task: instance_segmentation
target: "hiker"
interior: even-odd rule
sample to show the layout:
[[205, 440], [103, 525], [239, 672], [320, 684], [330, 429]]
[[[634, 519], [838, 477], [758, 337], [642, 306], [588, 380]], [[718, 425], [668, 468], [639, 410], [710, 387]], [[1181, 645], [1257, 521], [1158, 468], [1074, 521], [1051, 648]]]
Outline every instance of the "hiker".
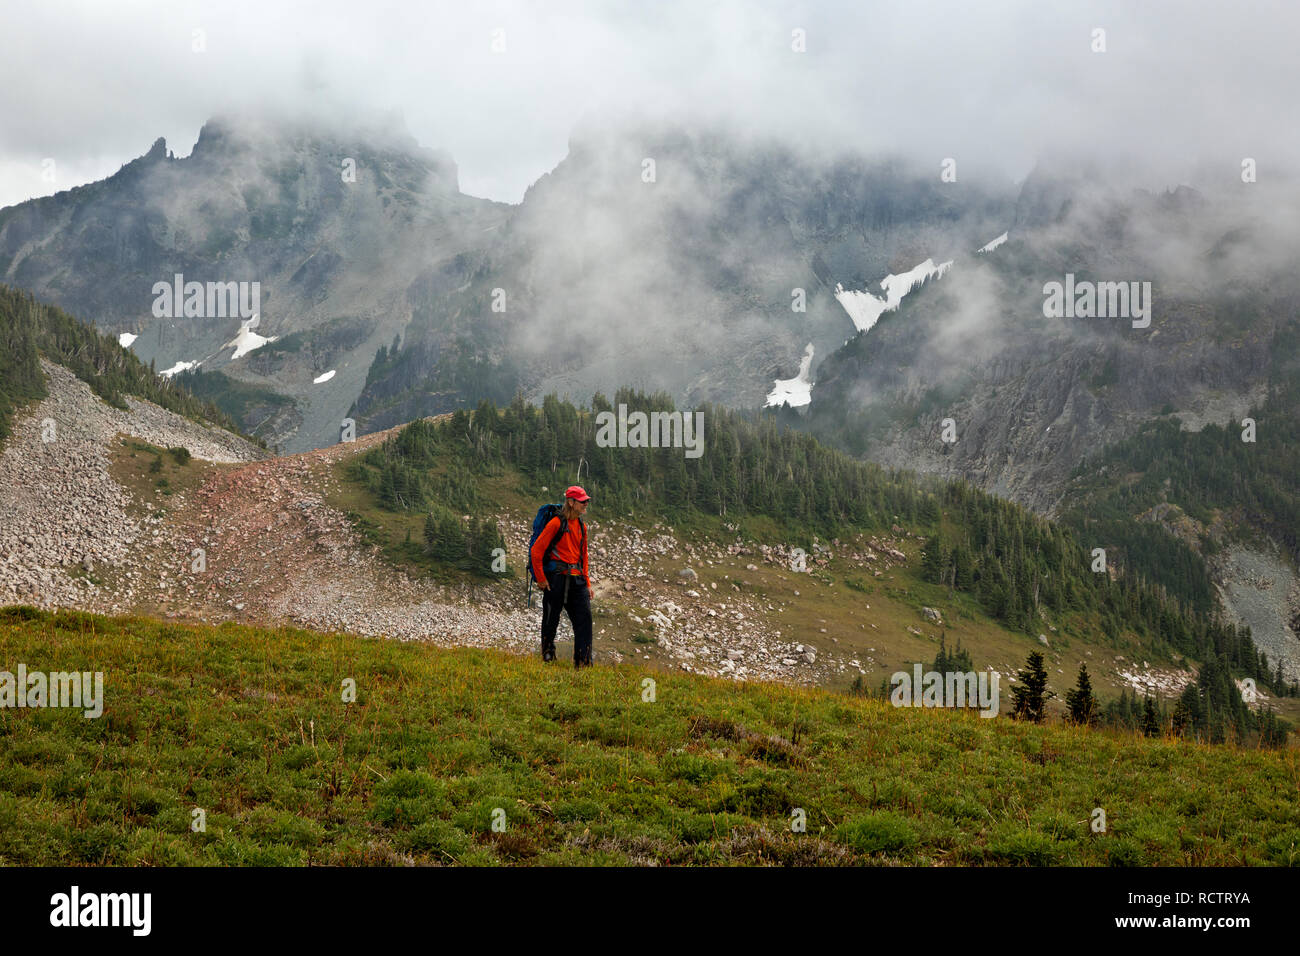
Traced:
[[586, 528], [582, 518], [591, 497], [577, 485], [567, 488], [562, 510], [547, 522], [530, 550], [530, 564], [539, 587], [544, 591], [541, 630], [543, 662], [556, 660], [555, 637], [562, 609], [567, 612], [574, 632], [574, 668], [592, 665], [592, 624]]

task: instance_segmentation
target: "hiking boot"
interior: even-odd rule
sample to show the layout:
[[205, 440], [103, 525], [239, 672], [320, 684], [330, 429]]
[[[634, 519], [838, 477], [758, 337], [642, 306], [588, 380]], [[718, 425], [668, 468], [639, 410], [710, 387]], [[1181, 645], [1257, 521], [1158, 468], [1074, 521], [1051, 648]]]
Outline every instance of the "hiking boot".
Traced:
[[551, 662], [556, 660], [556, 650], [554, 644], [546, 645], [544, 644], [542, 648], [542, 658], [543, 662]]

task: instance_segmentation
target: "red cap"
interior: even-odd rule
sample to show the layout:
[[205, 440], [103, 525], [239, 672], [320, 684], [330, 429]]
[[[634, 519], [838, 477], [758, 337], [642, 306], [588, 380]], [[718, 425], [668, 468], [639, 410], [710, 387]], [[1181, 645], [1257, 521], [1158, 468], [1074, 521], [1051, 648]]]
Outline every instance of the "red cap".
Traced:
[[565, 493], [566, 498], [571, 498], [581, 502], [590, 501], [590, 497], [582, 487], [575, 485], [569, 487]]

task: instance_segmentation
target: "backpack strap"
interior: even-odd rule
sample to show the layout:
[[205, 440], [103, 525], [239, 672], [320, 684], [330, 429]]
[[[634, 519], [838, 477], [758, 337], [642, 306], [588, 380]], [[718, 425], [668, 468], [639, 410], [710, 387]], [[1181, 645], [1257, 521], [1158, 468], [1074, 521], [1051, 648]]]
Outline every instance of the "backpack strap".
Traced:
[[567, 529], [567, 522], [562, 512], [556, 515], [560, 523], [559, 527], [548, 544], [544, 552], [542, 561], [543, 571], [546, 572], [546, 564], [553, 559], [554, 551], [559, 541]]

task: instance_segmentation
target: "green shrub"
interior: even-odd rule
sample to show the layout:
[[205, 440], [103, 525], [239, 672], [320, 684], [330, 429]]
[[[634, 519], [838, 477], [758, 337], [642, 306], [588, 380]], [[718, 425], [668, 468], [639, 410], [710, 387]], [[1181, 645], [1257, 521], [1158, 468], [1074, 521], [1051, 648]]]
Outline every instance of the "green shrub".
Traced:
[[836, 839], [862, 853], [895, 853], [907, 850], [917, 843], [917, 836], [913, 828], [906, 818], [890, 812], [881, 812], [850, 821], [837, 828]]

